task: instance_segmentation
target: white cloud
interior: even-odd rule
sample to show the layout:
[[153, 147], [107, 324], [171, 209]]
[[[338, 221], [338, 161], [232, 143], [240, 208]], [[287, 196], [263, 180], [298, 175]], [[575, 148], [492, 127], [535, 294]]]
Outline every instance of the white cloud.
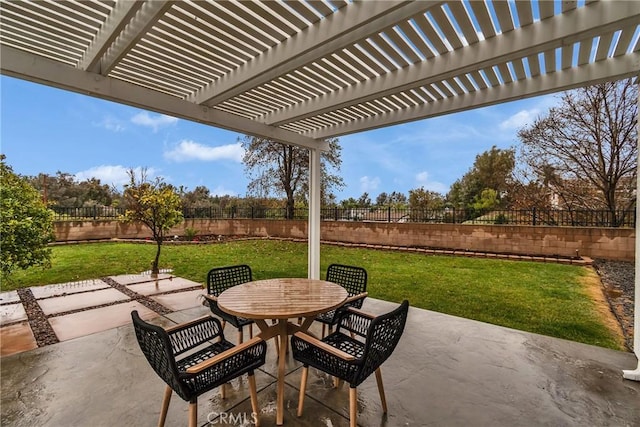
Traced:
[[376, 177], [371, 178], [367, 176], [362, 176], [359, 181], [360, 181], [360, 185], [362, 193], [363, 192], [369, 192], [377, 189], [380, 184], [380, 178]]
[[115, 132], [120, 132], [126, 129], [123, 123], [119, 120], [109, 116], [106, 116], [100, 123], [96, 123], [95, 125], [103, 128], [110, 131]]
[[195, 160], [206, 161], [229, 160], [239, 163], [243, 160], [244, 151], [241, 144], [237, 143], [214, 147], [208, 146], [189, 140], [183, 140], [172, 149], [164, 152], [164, 158], [170, 161], [181, 162]]
[[[99, 179], [102, 184], [112, 185], [118, 187], [128, 183], [129, 179], [127, 172], [131, 168], [118, 165], [102, 165], [79, 172], [75, 174], [75, 179], [80, 182], [93, 178]], [[146, 175], [147, 179], [153, 179], [156, 175], [157, 171], [153, 168], [146, 168]], [[137, 177], [140, 177], [140, 174], [143, 168], [137, 166], [134, 170]]]
[[427, 171], [423, 171], [418, 173], [417, 173], [415, 177], [416, 183], [418, 187], [422, 187], [426, 190], [434, 191], [442, 194], [446, 194], [450, 189], [444, 184], [437, 181], [432, 181], [429, 179], [429, 175]]
[[528, 110], [522, 110], [511, 116], [507, 119], [501, 122], [499, 126], [501, 130], [519, 129], [533, 122], [538, 115], [540, 114], [540, 110], [536, 108]]
[[213, 196], [222, 196], [227, 195], [232, 196], [236, 196], [238, 195], [235, 191], [226, 189], [221, 185], [212, 190], [210, 190], [210, 194]]
[[145, 126], [153, 128], [153, 131], [156, 132], [159, 128], [177, 123], [178, 119], [177, 118], [165, 115], [159, 115], [151, 116], [148, 112], [144, 111], [137, 114], [131, 118], [131, 122], [138, 125]]

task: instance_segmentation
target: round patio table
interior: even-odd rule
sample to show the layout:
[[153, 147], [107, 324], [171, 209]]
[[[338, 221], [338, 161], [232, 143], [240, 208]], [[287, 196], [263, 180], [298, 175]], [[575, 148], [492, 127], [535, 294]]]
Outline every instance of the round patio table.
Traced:
[[[283, 425], [284, 389], [285, 364], [288, 336], [298, 331], [307, 331], [317, 314], [334, 309], [342, 305], [348, 297], [347, 291], [340, 285], [327, 281], [302, 278], [281, 278], [248, 282], [228, 289], [221, 293], [218, 298], [218, 306], [223, 310], [233, 315], [253, 319], [261, 331], [260, 337], [267, 340], [277, 335], [280, 339], [277, 390], [277, 402], [276, 421], [277, 425]], [[301, 325], [289, 322], [289, 318], [305, 318]], [[264, 319], [277, 319], [277, 323], [270, 325]]]

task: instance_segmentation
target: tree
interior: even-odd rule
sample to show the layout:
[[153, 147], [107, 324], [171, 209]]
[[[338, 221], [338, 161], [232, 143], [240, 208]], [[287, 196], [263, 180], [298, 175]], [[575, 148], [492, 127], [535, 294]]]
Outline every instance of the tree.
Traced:
[[388, 194], [386, 192], [382, 192], [376, 198], [376, 200], [375, 205], [381, 207], [387, 205]]
[[[286, 218], [293, 219], [296, 196], [300, 195], [306, 199], [308, 193], [309, 153], [307, 149], [272, 141], [264, 138], [245, 136], [240, 141], [245, 152], [243, 158], [246, 173], [251, 180], [248, 186], [248, 192], [258, 197], [267, 197], [272, 193], [286, 198]], [[334, 188], [341, 188], [344, 184], [342, 178], [336, 174], [339, 170], [341, 162], [341, 149], [338, 138], [327, 139], [330, 151], [321, 153], [322, 200], [329, 200], [328, 196]]]
[[367, 208], [371, 206], [371, 199], [368, 193], [366, 192], [365, 192], [359, 197], [358, 202], [359, 207], [365, 207]]
[[1, 267], [2, 275], [6, 278], [17, 269], [26, 269], [33, 266], [49, 267], [51, 253], [48, 243], [55, 240], [53, 229], [53, 213], [46, 207], [39, 193], [26, 179], [15, 174], [10, 166], [5, 163], [5, 155], [0, 155], [0, 209]]
[[562, 93], [559, 107], [551, 108], [546, 115], [537, 119], [531, 126], [521, 129], [518, 134], [522, 143], [521, 158], [525, 165], [530, 168], [536, 180], [549, 187], [567, 209], [607, 209], [613, 225], [621, 224], [624, 220], [624, 212], [634, 207], [637, 166], [637, 109], [638, 89], [632, 78], [616, 82], [608, 82]]
[[481, 199], [483, 191], [489, 189], [495, 191], [498, 203], [496, 207], [507, 205], [508, 198], [513, 181], [513, 173], [515, 165], [515, 149], [498, 149], [495, 145], [489, 150], [484, 152], [476, 156], [473, 166], [469, 170], [462, 178], [454, 182], [447, 196], [448, 201], [455, 207], [464, 208], [473, 208], [474, 203]]
[[130, 180], [124, 187], [124, 197], [126, 210], [124, 218], [127, 222], [140, 222], [151, 230], [153, 239], [156, 243], [157, 249], [151, 270], [153, 275], [157, 275], [159, 271], [159, 261], [161, 248], [166, 232], [183, 221], [183, 217], [180, 198], [174, 187], [165, 183], [160, 177], [153, 181], [149, 181], [146, 176], [146, 170], [142, 169], [140, 179], [136, 181], [136, 172], [131, 168], [128, 172]]
[[93, 178], [84, 181], [78, 182], [72, 174], [58, 171], [55, 176], [49, 176], [45, 174], [40, 174], [36, 177], [28, 177], [29, 181], [32, 186], [42, 193], [49, 205], [69, 208], [73, 207], [94, 206], [112, 206], [114, 201], [118, 199], [119, 195], [116, 189], [101, 183], [99, 179]]
[[426, 221], [434, 217], [434, 211], [439, 211], [444, 208], [445, 200], [443, 195], [434, 191], [426, 190], [422, 186], [420, 188], [409, 190], [409, 200], [410, 216], [413, 221]]

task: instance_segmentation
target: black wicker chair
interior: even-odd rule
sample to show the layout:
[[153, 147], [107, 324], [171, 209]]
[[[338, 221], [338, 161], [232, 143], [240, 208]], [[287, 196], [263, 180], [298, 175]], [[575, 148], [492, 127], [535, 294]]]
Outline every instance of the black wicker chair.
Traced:
[[380, 366], [393, 352], [403, 332], [408, 312], [409, 304], [406, 299], [399, 307], [388, 313], [376, 317], [351, 308], [340, 311], [337, 331], [320, 340], [301, 332], [295, 333], [291, 338], [293, 358], [303, 364], [298, 410], [298, 417], [302, 414], [309, 365], [337, 378], [336, 387], [342, 379], [350, 384], [349, 404], [350, 426], [356, 427], [356, 419], [357, 387], [375, 371], [379, 393], [384, 413], [388, 412], [381, 375]]
[[164, 396], [158, 426], [164, 426], [173, 390], [183, 399], [189, 402], [189, 427], [195, 427], [197, 422], [197, 400], [198, 396], [218, 386], [222, 386], [222, 396], [225, 397], [224, 384], [241, 375], [248, 373], [252, 409], [256, 416], [259, 415], [254, 370], [265, 363], [266, 343], [258, 337], [236, 346], [225, 339], [219, 320], [209, 316], [166, 329], [148, 323], [140, 319], [137, 311], [132, 311], [131, 315], [138, 342], [143, 353], [154, 370], [167, 385]]
[[348, 297], [346, 302], [341, 308], [323, 313], [317, 315], [315, 320], [322, 323], [322, 336], [325, 337], [327, 325], [331, 334], [333, 327], [338, 323], [338, 314], [339, 310], [349, 307], [353, 307], [359, 309], [362, 307], [364, 300], [367, 296], [366, 290], [367, 286], [367, 273], [364, 268], [337, 264], [332, 264], [327, 268], [326, 280], [343, 286], [348, 291]]
[[223, 329], [227, 321], [238, 330], [238, 343], [243, 343], [243, 328], [248, 325], [249, 329], [250, 339], [253, 336], [252, 329], [253, 320], [235, 316], [222, 311], [218, 306], [217, 302], [217, 298], [224, 290], [237, 285], [252, 281], [252, 273], [251, 268], [247, 265], [237, 265], [215, 268], [209, 271], [207, 277], [207, 294], [205, 297], [212, 312], [214, 314], [222, 319]]

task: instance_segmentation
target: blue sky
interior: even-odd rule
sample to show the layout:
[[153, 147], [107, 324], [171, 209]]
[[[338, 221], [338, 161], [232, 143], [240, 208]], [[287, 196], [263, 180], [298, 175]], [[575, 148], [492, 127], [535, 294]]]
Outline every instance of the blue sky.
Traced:
[[[0, 80], [0, 149], [15, 172], [23, 175], [54, 174], [58, 171], [74, 174], [79, 181], [94, 177], [103, 183], [121, 186], [126, 180], [126, 169], [147, 167], [149, 177], [160, 176], [170, 183], [191, 190], [200, 185], [208, 187], [212, 194], [245, 196], [248, 182], [241, 159], [242, 151], [237, 141], [242, 135], [212, 127], [3, 76]], [[506, 148], [518, 145], [517, 131], [558, 102], [555, 96], [543, 96], [341, 137], [342, 155], [341, 175], [347, 186], [336, 193], [338, 201], [367, 192], [373, 200], [382, 192], [398, 191], [408, 195], [408, 190], [421, 187], [443, 193], [472, 166], [475, 156], [493, 147]]]

